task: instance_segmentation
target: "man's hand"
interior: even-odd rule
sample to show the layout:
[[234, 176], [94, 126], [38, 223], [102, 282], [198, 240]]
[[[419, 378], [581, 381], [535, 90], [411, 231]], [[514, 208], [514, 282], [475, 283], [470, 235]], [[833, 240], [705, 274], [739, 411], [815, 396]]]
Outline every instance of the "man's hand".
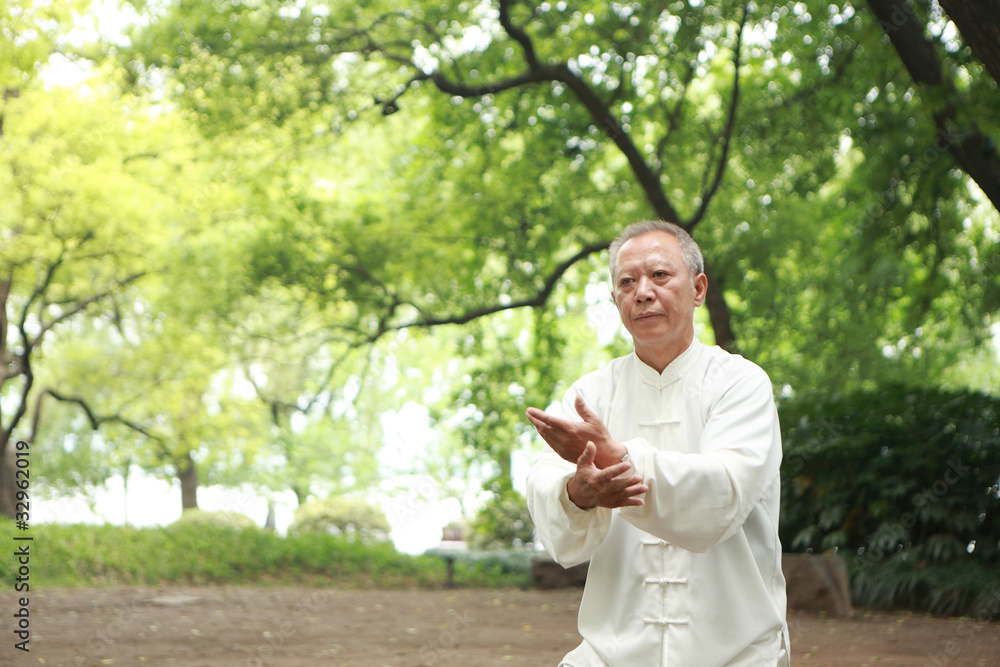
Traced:
[[618, 463], [627, 452], [624, 446], [613, 440], [607, 429], [598, 416], [586, 404], [582, 396], [578, 394], [575, 401], [575, 408], [583, 421], [579, 422], [552, 415], [533, 407], [527, 409], [527, 416], [539, 434], [551, 448], [565, 460], [573, 463], [578, 461], [588, 442], [594, 443], [596, 450], [594, 463], [599, 470]]
[[611, 508], [643, 505], [643, 499], [637, 497], [648, 491], [648, 486], [642, 483], [642, 478], [636, 474], [627, 474], [632, 466], [626, 462], [617, 463], [602, 470], [593, 465], [597, 447], [592, 442], [587, 442], [584, 450], [577, 461], [577, 473], [568, 481], [567, 488], [570, 500], [582, 509], [590, 509], [597, 506]]

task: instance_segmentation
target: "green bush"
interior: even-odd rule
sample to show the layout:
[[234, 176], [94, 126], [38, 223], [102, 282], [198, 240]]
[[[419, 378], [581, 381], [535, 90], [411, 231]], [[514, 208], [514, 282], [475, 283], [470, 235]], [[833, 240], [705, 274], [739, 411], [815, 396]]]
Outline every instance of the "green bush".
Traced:
[[[445, 586], [447, 576], [443, 559], [426, 556], [416, 557], [398, 553], [390, 543], [367, 545], [320, 533], [283, 537], [259, 529], [208, 528], [195, 524], [175, 524], [166, 528], [139, 528], [105, 525], [36, 524], [31, 527], [32, 543], [31, 580], [31, 585], [153, 585], [165, 582], [192, 584], [237, 584], [304, 583], [345, 587], [386, 587]], [[0, 540], [10, 544], [17, 531], [11, 521], [0, 519]], [[0, 586], [11, 588], [16, 570], [0, 567]], [[480, 577], [480, 585], [489, 585]]]
[[383, 511], [379, 508], [362, 500], [333, 496], [323, 501], [303, 504], [295, 513], [295, 519], [289, 530], [290, 534], [322, 533], [343, 537], [349, 541], [360, 541], [364, 543], [387, 542], [391, 527]]
[[459, 585], [489, 587], [500, 584], [508, 586], [526, 587], [532, 585], [531, 560], [532, 552], [522, 548], [508, 550], [472, 551], [457, 559], [455, 565], [455, 583]]
[[[942, 578], [941, 572], [983, 572], [984, 581], [996, 581], [1000, 568], [1000, 399], [988, 395], [891, 386], [879, 391], [829, 397], [797, 399], [780, 405], [784, 450], [780, 536], [786, 551], [838, 551], [847, 555], [857, 601], [864, 602], [877, 598], [872, 591], [908, 606], [919, 600], [937, 599], [953, 586]], [[890, 596], [882, 584], [896, 581], [897, 593]], [[970, 611], [977, 603], [974, 595], [965, 602]], [[953, 604], [933, 604], [939, 608], [958, 608]], [[971, 589], [982, 589], [981, 583], [970, 582]]]
[[528, 510], [526, 497], [512, 490], [505, 490], [497, 494], [488, 502], [471, 523], [468, 540], [470, 547], [481, 550], [500, 549], [509, 549], [513, 547], [524, 547], [530, 545], [533, 540], [534, 526]]
[[946, 615], [962, 615], [980, 619], [1000, 619], [1000, 571], [995, 567], [988, 567], [974, 561], [941, 565], [915, 564], [902, 554], [889, 557], [882, 562], [854, 568], [851, 584], [852, 599], [860, 606], [878, 609], [904, 608]]
[[190, 525], [209, 528], [252, 529], [261, 527], [249, 517], [241, 513], [228, 511], [208, 511], [197, 509], [186, 509], [178, 520], [170, 526], [181, 526]]

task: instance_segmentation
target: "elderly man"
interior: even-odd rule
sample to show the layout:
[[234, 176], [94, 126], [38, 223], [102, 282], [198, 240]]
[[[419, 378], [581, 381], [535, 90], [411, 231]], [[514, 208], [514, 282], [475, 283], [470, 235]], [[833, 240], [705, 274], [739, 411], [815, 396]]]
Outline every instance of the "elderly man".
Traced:
[[789, 665], [785, 591], [778, 534], [780, 433], [769, 377], [754, 363], [694, 340], [693, 310], [705, 300], [707, 282], [700, 250], [684, 229], [669, 223], [650, 221], [628, 226], [610, 246], [613, 300], [634, 342], [634, 352], [576, 381], [556, 412], [528, 408], [528, 418], [549, 446], [534, 463], [528, 477], [528, 504], [540, 538], [551, 555], [565, 567], [591, 560], [577, 625], [584, 641], [559, 663], [569, 667], [781, 667]]

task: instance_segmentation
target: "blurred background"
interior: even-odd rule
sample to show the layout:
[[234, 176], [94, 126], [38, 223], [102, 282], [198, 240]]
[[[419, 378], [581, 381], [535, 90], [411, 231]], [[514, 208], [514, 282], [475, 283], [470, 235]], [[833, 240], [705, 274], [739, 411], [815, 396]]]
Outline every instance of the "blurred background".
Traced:
[[[900, 597], [943, 588], [950, 567], [967, 575], [940, 604], [975, 605], [975, 591], [995, 588], [1000, 560], [1000, 207], [998, 11], [986, 3], [905, 0], [853, 2], [381, 2], [233, 0], [6, 0], [0, 8], [0, 469], [0, 513], [15, 516], [14, 444], [29, 442], [33, 527], [81, 524], [51, 539], [89, 543], [116, 525], [112, 543], [207, 512], [221, 525], [260, 526], [283, 540], [315, 531], [340, 540], [392, 542], [400, 552], [421, 553], [447, 539], [480, 548], [524, 549], [533, 539], [522, 493], [525, 469], [541, 446], [522, 412], [558, 401], [572, 380], [631, 349], [610, 299], [606, 246], [623, 225], [645, 218], [669, 218], [690, 230], [705, 252], [710, 298], [697, 315], [697, 336], [758, 362], [772, 378], [785, 432], [783, 542], [786, 550], [847, 553], [855, 582], [891, 580]], [[50, 575], [132, 581], [105, 561], [97, 575], [83, 566]]]

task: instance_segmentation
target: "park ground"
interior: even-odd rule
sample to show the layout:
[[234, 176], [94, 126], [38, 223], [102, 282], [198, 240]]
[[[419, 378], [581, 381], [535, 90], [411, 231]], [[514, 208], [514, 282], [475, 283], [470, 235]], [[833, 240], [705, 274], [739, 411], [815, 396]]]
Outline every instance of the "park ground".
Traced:
[[[561, 656], [580, 641], [574, 627], [581, 590], [458, 589], [446, 590], [349, 590], [284, 587], [128, 587], [45, 589], [30, 592], [30, 653], [13, 648], [17, 639], [8, 628], [19, 603], [13, 592], [0, 593], [2, 639], [0, 665], [27, 666], [182, 665], [192, 667], [291, 667], [320, 665], [370, 667], [482, 667], [512, 665], [556, 667]], [[925, 667], [1000, 666], [1000, 624], [906, 612], [874, 612], [858, 610], [852, 618], [834, 618], [798, 612], [789, 613], [794, 666], [855, 667], [862, 665]]]

